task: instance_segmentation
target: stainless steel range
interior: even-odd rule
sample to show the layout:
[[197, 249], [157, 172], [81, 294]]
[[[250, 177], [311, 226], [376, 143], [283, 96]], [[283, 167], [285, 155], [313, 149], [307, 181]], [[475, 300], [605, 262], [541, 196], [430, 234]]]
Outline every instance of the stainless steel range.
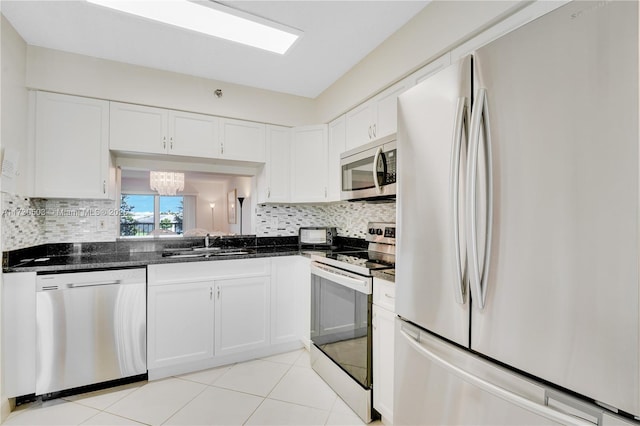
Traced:
[[312, 255], [311, 276], [311, 359], [313, 368], [365, 422], [370, 422], [373, 416], [372, 401], [372, 330], [371, 321], [373, 284], [372, 271], [395, 268], [395, 223], [370, 222], [368, 226], [368, 230], [366, 239], [369, 243], [368, 250], [344, 250]]

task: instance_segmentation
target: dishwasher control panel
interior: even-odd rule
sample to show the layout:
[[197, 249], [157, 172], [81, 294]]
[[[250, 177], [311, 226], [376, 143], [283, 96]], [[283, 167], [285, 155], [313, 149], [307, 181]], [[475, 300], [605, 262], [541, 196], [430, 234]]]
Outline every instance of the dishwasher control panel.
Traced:
[[84, 287], [112, 285], [121, 285], [146, 283], [146, 268], [138, 268], [134, 269], [128, 269], [108, 270], [84, 272], [38, 275], [36, 279], [36, 292], [45, 291], [60, 290]]

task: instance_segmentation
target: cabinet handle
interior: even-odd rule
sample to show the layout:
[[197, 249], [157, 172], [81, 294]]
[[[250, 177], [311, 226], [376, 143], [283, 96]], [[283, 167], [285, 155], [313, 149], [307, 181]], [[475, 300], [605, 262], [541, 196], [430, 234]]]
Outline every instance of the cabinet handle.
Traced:
[[166, 137], [163, 137], [163, 149], [166, 149]]
[[224, 143], [225, 142], [221, 141], [221, 154], [224, 154]]
[[103, 194], [106, 194], [106, 180], [103, 180]]
[[377, 322], [376, 319], [377, 318], [375, 313], [374, 312], [372, 319], [372, 326], [374, 330], [377, 329], [376, 322]]
[[328, 191], [326, 186], [324, 189], [324, 195], [326, 199], [328, 195]]
[[170, 149], [173, 149], [173, 137], [171, 137], [170, 140]]
[[267, 198], [270, 198], [271, 197], [271, 193], [270, 188], [268, 188], [267, 193]]
[[368, 128], [368, 134], [370, 140], [372, 137], [372, 128], [370, 125]]
[[385, 295], [387, 298], [394, 299], [395, 297], [389, 294], [390, 293], [385, 293]]
[[212, 300], [213, 290], [211, 286], [210, 289], [210, 300]]
[[217, 287], [217, 298], [219, 301], [220, 297], [220, 287]]
[[377, 135], [376, 124], [374, 124], [373, 127], [373, 137], [376, 137]]

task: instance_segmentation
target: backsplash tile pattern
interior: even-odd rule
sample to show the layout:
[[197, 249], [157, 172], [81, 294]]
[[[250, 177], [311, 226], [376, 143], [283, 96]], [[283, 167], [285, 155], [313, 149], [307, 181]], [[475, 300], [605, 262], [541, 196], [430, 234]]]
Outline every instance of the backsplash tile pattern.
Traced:
[[46, 200], [46, 209], [47, 215], [44, 222], [44, 230], [46, 243], [81, 242], [94, 242], [115, 241], [117, 233], [119, 216], [117, 217], [114, 200], [96, 200], [57, 199], [53, 200]]
[[389, 203], [342, 202], [322, 205], [290, 204], [268, 204], [258, 205], [256, 211], [256, 233], [258, 237], [269, 236], [298, 236], [298, 229], [303, 226], [336, 226], [339, 236], [357, 238], [364, 238], [367, 230], [367, 222], [372, 221], [395, 222], [396, 212], [396, 203]]
[[[115, 205], [114, 201], [105, 200], [35, 199], [2, 193], [3, 216], [2, 221], [2, 251], [9, 251], [49, 243], [88, 242], [107, 242], [116, 240], [119, 217], [113, 213]], [[341, 202], [321, 205], [295, 204], [280, 204], [258, 205], [256, 211], [256, 233], [258, 237], [298, 236], [299, 226], [335, 226], [342, 237], [365, 238], [368, 221], [395, 222], [396, 210], [396, 203], [387, 203], [373, 204], [361, 202]]]
[[114, 214], [114, 201], [106, 200], [50, 200], [30, 198], [2, 193], [2, 200], [3, 215], [2, 220], [2, 251], [9, 251], [49, 243], [103, 241], [115, 241], [119, 217]]
[[2, 250], [6, 251], [29, 247], [45, 243], [44, 234], [44, 226], [45, 218], [41, 213], [44, 206], [44, 200], [36, 199], [30, 199], [26, 197], [6, 193], [2, 193]]

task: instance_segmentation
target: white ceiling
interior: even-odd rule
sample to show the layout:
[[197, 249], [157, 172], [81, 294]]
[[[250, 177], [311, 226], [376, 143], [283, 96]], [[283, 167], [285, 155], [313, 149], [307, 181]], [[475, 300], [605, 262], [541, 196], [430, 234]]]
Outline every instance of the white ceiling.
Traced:
[[220, 3], [302, 30], [305, 35], [283, 56], [114, 11], [79, 0], [69, 1], [44, 1], [2, 0], [2, 12], [28, 44], [132, 64], [313, 98], [317, 96], [421, 10], [430, 0], [398, 1], [225, 1]]

